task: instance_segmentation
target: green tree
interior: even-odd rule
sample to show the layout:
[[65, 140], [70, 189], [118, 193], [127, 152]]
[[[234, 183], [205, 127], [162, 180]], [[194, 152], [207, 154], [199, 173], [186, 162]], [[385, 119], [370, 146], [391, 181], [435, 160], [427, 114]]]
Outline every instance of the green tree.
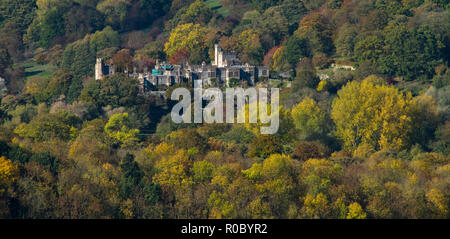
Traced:
[[0, 4], [0, 26], [2, 22], [1, 18], [3, 18], [3, 21], [9, 21], [14, 22], [18, 24], [22, 30], [25, 30], [27, 26], [31, 24], [35, 15], [36, 7], [36, 0], [3, 0]]
[[43, 152], [41, 153], [35, 154], [29, 159], [31, 162], [34, 161], [46, 167], [46, 169], [47, 169], [55, 175], [58, 173], [59, 165], [59, 161], [48, 152]]
[[76, 77], [83, 77], [92, 75], [94, 72], [94, 67], [96, 59], [95, 55], [96, 53], [91, 50], [89, 43], [89, 35], [83, 39], [67, 45], [63, 53], [62, 60], [61, 64], [63, 68], [69, 71]]
[[404, 76], [408, 79], [413, 79], [421, 75], [425, 75], [431, 78], [434, 74], [434, 67], [440, 63], [441, 55], [441, 49], [444, 47], [443, 44], [431, 30], [430, 28], [425, 26], [417, 29], [408, 29], [403, 25], [397, 26], [390, 26], [386, 28], [384, 32], [385, 42], [385, 52], [379, 62], [379, 69], [383, 71], [384, 73], [395, 76]]
[[109, 48], [118, 47], [120, 43], [120, 38], [118, 33], [113, 30], [109, 27], [106, 27], [103, 31], [98, 31], [91, 35], [87, 35], [82, 39], [67, 45], [63, 53], [62, 58], [62, 62], [61, 64], [63, 68], [69, 71], [73, 74], [75, 78], [82, 78], [93, 75], [94, 71], [94, 67], [96, 60], [97, 53], [101, 51]]
[[137, 135], [140, 131], [137, 129], [133, 129], [129, 118], [128, 113], [121, 113], [119, 114], [115, 114], [111, 116], [108, 122], [105, 126], [105, 133], [126, 146], [131, 146], [138, 141]]
[[296, 91], [306, 87], [314, 89], [316, 88], [319, 82], [319, 78], [316, 76], [316, 72], [315, 68], [312, 63], [311, 59], [307, 58], [302, 58], [297, 65], [296, 70], [296, 75], [294, 80], [292, 84], [293, 89]]
[[325, 113], [320, 107], [314, 100], [309, 98], [305, 98], [302, 102], [293, 107], [291, 114], [293, 118], [296, 129], [306, 138], [315, 134], [322, 135], [328, 131], [328, 121]]
[[7, 67], [8, 69], [12, 64], [13, 63], [9, 53], [6, 49], [0, 48], [0, 74], [4, 74]]
[[47, 85], [43, 91], [43, 94], [47, 97], [46, 101], [48, 101], [51, 99], [56, 99], [62, 95], [66, 96], [68, 93], [69, 87], [71, 86], [72, 82], [72, 76], [69, 72], [62, 70], [58, 70], [60, 71], [55, 72], [53, 76], [50, 80]]
[[15, 162], [25, 163], [28, 162], [32, 155], [32, 153], [16, 144], [12, 144], [10, 148], [8, 154], [8, 158], [9, 158]]
[[282, 14], [287, 18], [288, 22], [289, 29], [289, 33], [291, 33], [297, 29], [298, 28], [298, 24], [300, 20], [307, 12], [307, 10], [305, 6], [303, 1], [299, 0], [284, 0], [280, 6]]
[[356, 43], [356, 39], [355, 39], [358, 34], [357, 28], [355, 26], [348, 24], [344, 24], [344, 25], [340, 27], [337, 33], [335, 40], [336, 51], [340, 56], [345, 57], [352, 57], [353, 55], [353, 51]]
[[21, 124], [13, 131], [21, 137], [25, 138], [29, 138], [39, 142], [46, 141], [54, 139], [59, 139], [67, 141], [76, 137], [77, 127], [79, 127], [80, 119], [76, 116], [72, 114], [65, 111], [59, 111], [53, 114], [43, 114], [36, 117], [27, 124]]
[[180, 24], [185, 24], [190, 23], [206, 25], [208, 24], [212, 16], [212, 11], [208, 5], [204, 3], [205, 2], [201, 0], [197, 0], [191, 4], [187, 9], [185, 13], [181, 16], [181, 19]]
[[108, 105], [115, 108], [122, 106], [129, 107], [133, 107], [137, 105], [143, 99], [137, 94], [139, 93], [138, 82], [134, 78], [130, 78], [123, 74], [117, 74], [110, 76], [107, 80], [101, 81], [96, 81], [93, 79], [85, 86], [81, 92], [80, 99], [84, 102], [89, 102], [95, 104], [100, 110], [100, 108]]
[[[23, 59], [23, 55], [25, 47], [24, 48], [22, 30], [20, 29], [20, 25], [14, 22], [8, 22], [1, 28], [0, 33], [0, 48], [6, 48], [9, 54], [15, 61], [19, 61]], [[1, 68], [0, 71], [1, 73]]]
[[81, 5], [74, 4], [65, 12], [63, 16], [64, 22], [63, 22], [65, 33], [66, 42], [72, 42], [79, 39], [83, 38], [87, 34], [103, 29], [104, 25], [104, 18], [101, 13], [94, 8], [85, 5]]
[[166, 56], [164, 50], [164, 46], [161, 42], [157, 41], [153, 41], [149, 43], [148, 43], [141, 49], [136, 51], [134, 59], [141, 60], [147, 58], [164, 60]]
[[262, 44], [260, 40], [260, 32], [256, 30], [251, 29], [242, 32], [239, 34], [238, 41], [239, 41], [240, 59], [243, 61], [253, 65], [259, 65], [263, 61], [264, 55], [264, 50]]
[[280, 8], [273, 7], [266, 10], [259, 18], [258, 25], [262, 32], [269, 35], [274, 39], [274, 43], [270, 43], [277, 45], [288, 35], [289, 31], [289, 23], [287, 18], [283, 14]]
[[119, 184], [119, 192], [122, 198], [129, 198], [133, 197], [133, 193], [136, 193], [135, 189], [141, 186], [141, 181], [144, 175], [138, 164], [136, 163], [132, 154], [127, 153], [125, 157], [121, 160], [120, 165], [122, 172], [122, 176], [121, 180]]
[[299, 61], [304, 57], [308, 57], [310, 55], [309, 52], [309, 48], [307, 40], [303, 38], [299, 38], [298, 36], [294, 35], [290, 37], [286, 43], [284, 51], [284, 56], [286, 60], [291, 66], [293, 69]]
[[383, 40], [378, 36], [374, 35], [375, 36], [369, 36], [361, 40], [355, 45], [354, 52], [355, 59], [360, 63], [367, 61], [373, 64], [377, 64], [379, 59], [379, 58], [383, 56], [383, 52], [384, 44]]
[[41, 17], [40, 30], [39, 41], [39, 45], [44, 46], [42, 47], [48, 48], [51, 46], [52, 42], [55, 38], [59, 36], [63, 36], [65, 32], [64, 29], [64, 25], [60, 23], [63, 21], [63, 10], [58, 8], [53, 8], [47, 12]]
[[338, 164], [326, 159], [315, 159], [313, 158], [308, 160], [302, 164], [301, 175], [301, 180], [306, 184], [308, 195], [311, 195], [312, 197], [316, 197], [321, 194], [324, 196], [328, 194], [328, 192], [333, 186], [336, 182], [343, 172], [343, 168]]
[[66, 100], [68, 103], [72, 103], [77, 100], [78, 100], [81, 93], [83, 89], [83, 84], [82, 80], [78, 77], [74, 79], [73, 78], [70, 85], [67, 91], [67, 95]]
[[145, 199], [147, 204], [150, 205], [154, 205], [159, 201], [161, 200], [161, 194], [162, 190], [160, 185], [152, 182], [148, 182], [144, 187]]
[[313, 53], [322, 52], [326, 54], [330, 53], [333, 49], [332, 34], [332, 29], [330, 23], [326, 17], [318, 12], [315, 12], [303, 17], [299, 24], [299, 27], [295, 33], [298, 37], [307, 39], [309, 43], [310, 48]]
[[192, 169], [193, 175], [193, 179], [195, 183], [208, 183], [212, 178], [214, 169], [214, 165], [211, 163], [207, 161], [201, 161], [199, 162], [195, 162], [193, 165]]
[[250, 157], [255, 157], [266, 158], [270, 156], [272, 154], [278, 154], [282, 153], [283, 148], [279, 141], [275, 136], [269, 135], [261, 135], [257, 137], [250, 143], [249, 149], [249, 153], [248, 153]]
[[361, 19], [361, 23], [363, 30], [370, 31], [382, 30], [387, 24], [389, 20], [389, 16], [385, 11], [381, 10], [373, 10], [366, 16]]
[[258, 11], [262, 12], [268, 8], [273, 6], [277, 5], [283, 1], [281, 0], [251, 0], [251, 1], [253, 8], [257, 9]]
[[93, 34], [91, 35], [89, 40], [90, 42], [90, 47], [91, 51], [98, 53], [100, 51], [108, 48], [117, 47], [120, 45], [120, 36], [118, 32], [114, 31], [111, 27], [108, 26], [101, 31], [97, 31]]
[[106, 24], [112, 26], [116, 29], [117, 29], [124, 26], [123, 25], [125, 21], [128, 14], [128, 8], [130, 7], [131, 1], [125, 1], [105, 0], [100, 2], [97, 6], [97, 10], [104, 14], [106, 18], [105, 19]]

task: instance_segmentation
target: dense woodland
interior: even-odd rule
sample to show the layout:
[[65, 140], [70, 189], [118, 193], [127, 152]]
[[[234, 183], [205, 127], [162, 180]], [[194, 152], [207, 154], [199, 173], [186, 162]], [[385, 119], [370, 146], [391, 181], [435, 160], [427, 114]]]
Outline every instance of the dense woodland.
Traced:
[[[0, 88], [0, 218], [328, 218], [351, 219], [380, 218], [449, 218], [450, 196], [450, 67], [450, 4], [447, 0], [111, 0], [0, 0], [0, 75], [6, 82]], [[274, 135], [261, 135], [257, 124], [174, 124], [170, 118], [170, 111], [175, 102], [139, 95], [138, 82], [119, 73], [100, 81], [94, 81], [95, 58], [113, 59], [117, 73], [134, 65], [140, 68], [155, 66], [156, 60], [165, 60], [174, 64], [211, 62], [215, 43], [220, 43], [224, 49], [236, 51], [243, 62], [269, 66], [274, 76], [278, 72], [290, 72], [290, 79], [258, 79], [258, 85], [281, 87], [280, 131]], [[355, 66], [354, 71], [330, 67], [332, 63]]]

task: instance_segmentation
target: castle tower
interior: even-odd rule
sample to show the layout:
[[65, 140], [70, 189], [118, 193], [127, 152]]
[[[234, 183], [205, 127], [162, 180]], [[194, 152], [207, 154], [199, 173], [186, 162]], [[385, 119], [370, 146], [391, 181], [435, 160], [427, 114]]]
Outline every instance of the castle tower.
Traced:
[[219, 44], [215, 44], [215, 53], [214, 64], [212, 65], [219, 67], [223, 67], [224, 52]]
[[102, 79], [104, 75], [103, 76], [104, 63], [102, 58], [97, 58], [95, 68], [95, 80], [100, 80]]
[[220, 46], [217, 44], [215, 44], [215, 53], [214, 64], [212, 65], [218, 66], [218, 55]]

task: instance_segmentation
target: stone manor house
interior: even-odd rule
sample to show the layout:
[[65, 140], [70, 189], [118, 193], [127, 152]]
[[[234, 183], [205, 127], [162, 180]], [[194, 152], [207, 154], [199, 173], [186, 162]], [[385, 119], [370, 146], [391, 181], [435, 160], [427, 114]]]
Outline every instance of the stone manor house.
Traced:
[[[248, 63], [243, 65], [237, 57], [235, 52], [227, 52], [223, 51], [220, 45], [216, 44], [214, 61], [208, 66], [204, 61], [202, 65], [191, 65], [188, 63], [185, 65], [171, 65], [164, 62], [162, 63], [157, 62], [155, 68], [150, 71], [146, 69], [142, 72], [137, 72], [136, 67], [131, 72], [126, 69], [124, 73], [131, 77], [138, 79], [144, 91], [155, 91], [162, 86], [168, 87], [181, 82], [192, 82], [195, 80], [202, 80], [204, 86], [229, 86], [232, 81], [247, 82], [248, 85], [253, 85], [258, 78], [269, 78], [269, 68], [265, 66], [250, 66]], [[104, 59], [98, 58], [95, 67], [95, 79], [100, 81], [103, 77], [115, 74], [113, 63], [105, 64]]]

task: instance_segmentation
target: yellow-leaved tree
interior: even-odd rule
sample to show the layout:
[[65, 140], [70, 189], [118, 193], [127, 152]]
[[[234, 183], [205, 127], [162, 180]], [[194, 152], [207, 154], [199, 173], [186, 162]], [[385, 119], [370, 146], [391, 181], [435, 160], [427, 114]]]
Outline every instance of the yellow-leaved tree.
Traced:
[[[293, 130], [295, 127], [291, 116], [289, 111], [285, 110], [283, 106], [279, 106], [279, 110], [272, 113], [272, 104], [266, 104], [266, 112], [261, 112], [265, 105], [261, 105], [257, 102], [253, 102], [248, 104], [247, 104], [242, 108], [238, 110], [237, 115], [242, 117], [245, 122], [245, 126], [247, 130], [251, 132], [257, 136], [261, 136], [261, 127], [274, 127], [276, 132], [274, 135], [284, 143], [290, 142], [295, 136], [295, 130]], [[274, 119], [279, 118], [279, 124], [276, 130], [276, 124], [272, 124]], [[254, 124], [251, 119], [257, 120]], [[239, 122], [239, 117], [236, 122]], [[263, 122], [270, 122], [268, 123], [261, 123]]]
[[190, 178], [189, 172], [192, 167], [192, 162], [190, 161], [186, 151], [184, 150], [178, 150], [172, 155], [164, 156], [158, 161], [155, 164], [156, 173], [153, 178], [153, 181], [161, 185], [164, 190], [168, 189], [177, 193], [181, 195], [187, 189], [191, 186], [193, 182], [191, 176]]
[[197, 55], [202, 55], [202, 53], [206, 51], [205, 37], [208, 32], [207, 28], [203, 27], [199, 24], [187, 23], [189, 24], [185, 24], [179, 25], [174, 29], [173, 29], [167, 42], [166, 42], [164, 50], [169, 58], [174, 55], [178, 52], [182, 50], [186, 50], [191, 56], [191, 58]]
[[367, 217], [366, 213], [364, 211], [360, 205], [356, 202], [354, 202], [348, 206], [348, 213], [346, 218], [349, 219], [366, 219]]
[[278, 71], [276, 70], [281, 71], [286, 70], [289, 68], [289, 64], [284, 56], [286, 49], [284, 46], [280, 46], [275, 52], [272, 58], [272, 63], [270, 66], [271, 70]]
[[254, 65], [259, 64], [262, 62], [264, 55], [264, 50], [261, 43], [260, 38], [260, 32], [256, 30], [252, 29], [248, 30], [246, 30], [241, 33], [238, 38], [241, 55], [240, 57], [243, 62], [247, 62]]
[[[285, 217], [289, 207], [295, 199], [297, 195], [296, 181], [297, 181], [295, 170], [294, 162], [289, 156], [277, 154], [273, 154], [261, 163], [254, 163], [250, 169], [242, 171], [243, 175], [253, 183], [256, 189], [263, 198], [257, 198], [251, 203], [250, 208], [254, 218], [269, 218], [274, 216], [280, 218]], [[270, 211], [264, 210], [260, 210], [268, 207]]]
[[431, 209], [437, 214], [437, 218], [445, 218], [446, 215], [448, 215], [448, 200], [445, 196], [440, 190], [436, 189], [431, 189], [426, 195], [427, 200], [430, 204]]
[[190, 210], [193, 210], [194, 205], [193, 192], [193, 188], [194, 182], [190, 173], [192, 166], [192, 162], [189, 158], [187, 150], [177, 150], [174, 154], [166, 155], [159, 155], [162, 156], [155, 164], [156, 173], [153, 177], [153, 182], [161, 185], [162, 190], [167, 200], [176, 200], [173, 213], [182, 217], [188, 217]]
[[11, 160], [9, 160], [4, 157], [0, 157], [0, 184], [5, 184], [7, 185], [13, 182], [18, 179], [19, 173], [19, 171], [18, 166], [13, 164]]
[[360, 82], [351, 82], [344, 87], [338, 94], [333, 103], [331, 115], [336, 125], [336, 135], [341, 139], [346, 150], [352, 151], [358, 147], [362, 143], [370, 145], [375, 149], [391, 148], [399, 150], [408, 146], [411, 144], [411, 133], [415, 124], [414, 119], [417, 112], [417, 102], [408, 91], [405, 95], [397, 89], [374, 81], [372, 76]]

